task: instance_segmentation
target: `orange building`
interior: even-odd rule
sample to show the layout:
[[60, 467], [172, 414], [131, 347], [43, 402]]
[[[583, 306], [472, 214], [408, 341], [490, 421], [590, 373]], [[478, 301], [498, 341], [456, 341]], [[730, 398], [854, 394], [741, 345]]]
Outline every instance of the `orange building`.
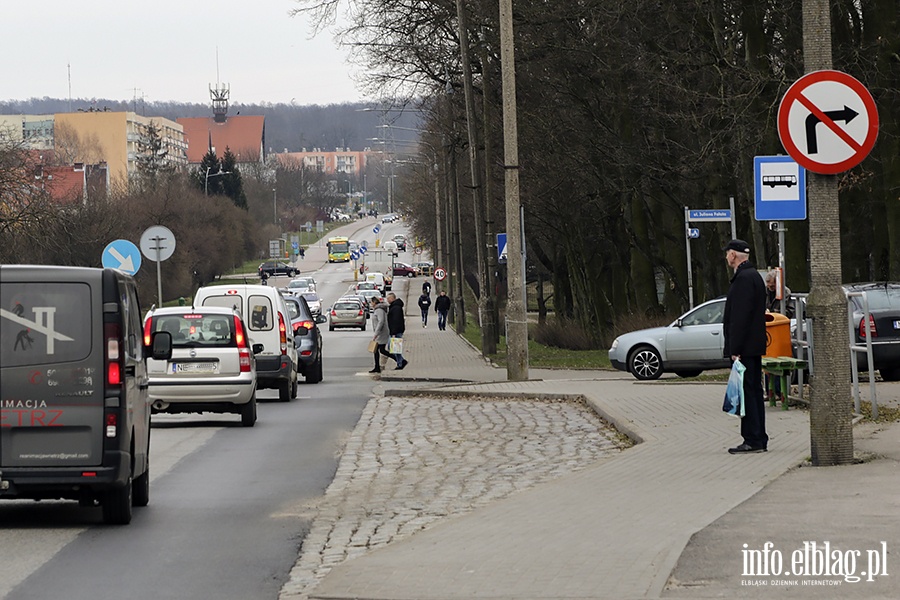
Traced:
[[212, 147], [220, 161], [227, 148], [236, 156], [238, 164], [260, 162], [264, 161], [265, 123], [265, 116], [227, 116], [216, 117], [180, 118], [176, 121], [183, 129], [187, 142], [187, 160], [189, 164], [194, 165], [201, 163], [204, 156]]
[[359, 176], [365, 172], [368, 156], [372, 153], [368, 151], [354, 151], [339, 148], [332, 152], [322, 151], [318, 148], [308, 151], [304, 148], [301, 152], [283, 152], [275, 155], [280, 165], [286, 168], [303, 166], [310, 169], [314, 169], [328, 174], [343, 173]]

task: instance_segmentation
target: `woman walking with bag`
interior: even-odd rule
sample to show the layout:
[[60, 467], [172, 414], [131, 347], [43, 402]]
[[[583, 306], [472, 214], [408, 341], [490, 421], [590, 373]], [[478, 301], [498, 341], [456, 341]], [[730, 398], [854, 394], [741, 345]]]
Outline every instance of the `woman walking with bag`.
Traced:
[[371, 317], [374, 333], [371, 344], [375, 344], [373, 350], [375, 365], [373, 370], [369, 371], [371, 373], [381, 373], [381, 355], [391, 358], [394, 358], [386, 349], [390, 336], [387, 321], [387, 305], [378, 297], [371, 297]]

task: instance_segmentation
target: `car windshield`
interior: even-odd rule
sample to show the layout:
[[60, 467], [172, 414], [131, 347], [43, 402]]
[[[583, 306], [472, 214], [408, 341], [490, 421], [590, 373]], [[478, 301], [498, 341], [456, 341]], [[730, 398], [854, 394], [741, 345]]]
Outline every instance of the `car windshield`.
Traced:
[[[861, 291], [865, 291], [870, 311], [877, 310], [889, 310], [891, 309], [900, 310], [900, 287], [892, 288], [869, 288]], [[863, 305], [861, 297], [851, 297], [851, 300], [858, 310], [862, 310]]]
[[292, 289], [301, 288], [307, 288], [309, 283], [305, 280], [293, 280], [289, 283], [288, 287]]
[[360, 306], [357, 302], [352, 302], [346, 301], [348, 302], [339, 302], [335, 304], [334, 309], [337, 310], [352, 310], [354, 311], [359, 310]]

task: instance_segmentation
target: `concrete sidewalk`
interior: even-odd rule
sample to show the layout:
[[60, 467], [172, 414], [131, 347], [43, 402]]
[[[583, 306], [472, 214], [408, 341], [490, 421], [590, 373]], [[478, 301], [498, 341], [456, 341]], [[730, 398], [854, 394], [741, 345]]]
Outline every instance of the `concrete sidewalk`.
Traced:
[[[740, 442], [738, 421], [721, 411], [724, 384], [679, 383], [675, 378], [644, 384], [623, 373], [532, 370], [530, 382], [507, 382], [505, 370], [493, 368], [455, 332], [421, 327], [415, 302], [421, 279], [397, 282], [396, 292], [407, 295], [406, 370], [384, 372], [382, 389], [386, 398], [415, 394], [488, 396], [581, 396], [604, 418], [640, 443], [617, 456], [456, 517], [450, 517], [401, 541], [334, 566], [312, 592], [310, 598], [425, 599], [485, 598], [524, 599], [552, 598], [765, 597], [775, 592], [788, 597], [900, 598], [900, 573], [897, 569], [900, 535], [900, 426], [863, 425], [855, 430], [857, 452], [869, 453], [870, 463], [851, 467], [795, 469], [809, 457], [808, 412], [768, 407], [769, 453], [732, 456], [725, 449]], [[762, 550], [767, 541], [784, 556], [784, 568], [791, 568], [792, 553], [812, 542], [862, 554], [854, 572], [866, 571], [865, 558], [883, 548], [884, 563], [873, 581], [849, 582], [846, 578], [809, 575], [762, 577], [746, 572], [746, 550]], [[900, 383], [878, 385], [882, 404], [900, 399]]]

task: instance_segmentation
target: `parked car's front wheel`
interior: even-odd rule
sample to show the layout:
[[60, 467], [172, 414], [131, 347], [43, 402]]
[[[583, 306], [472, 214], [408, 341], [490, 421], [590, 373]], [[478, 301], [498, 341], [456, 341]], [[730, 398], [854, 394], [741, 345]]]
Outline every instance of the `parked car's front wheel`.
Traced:
[[659, 378], [662, 373], [661, 357], [655, 349], [649, 346], [642, 346], [633, 350], [628, 360], [628, 369], [634, 377], [640, 380], [654, 380]]

